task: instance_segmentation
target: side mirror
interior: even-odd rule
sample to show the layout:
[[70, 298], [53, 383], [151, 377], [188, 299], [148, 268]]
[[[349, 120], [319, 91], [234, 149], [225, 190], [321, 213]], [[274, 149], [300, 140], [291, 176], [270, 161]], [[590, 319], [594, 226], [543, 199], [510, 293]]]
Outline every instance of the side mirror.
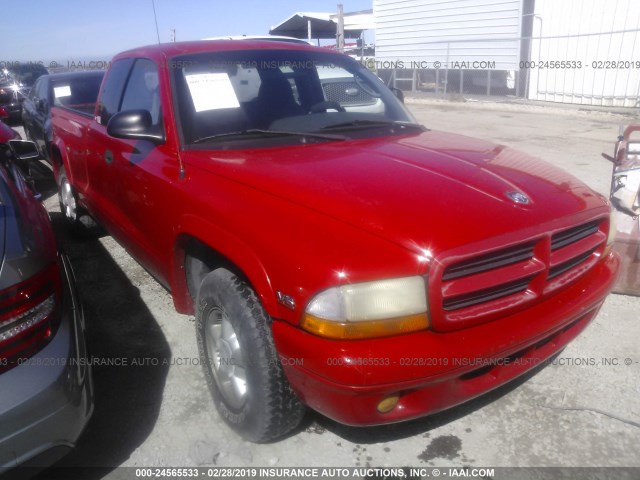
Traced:
[[4, 119], [9, 118], [10, 115], [8, 111], [5, 107], [0, 107], [0, 119]]
[[397, 88], [393, 87], [392, 86], [391, 90], [396, 97], [403, 103], [404, 103], [404, 95], [403, 91]]
[[107, 131], [108, 135], [117, 138], [140, 140], [146, 140], [156, 144], [164, 143], [165, 139], [164, 132], [162, 128], [158, 126], [153, 126], [150, 113], [146, 110], [130, 110], [117, 113], [111, 117], [107, 125]]
[[47, 104], [46, 100], [42, 99], [38, 99], [36, 107], [38, 111], [45, 113], [47, 112]]
[[31, 141], [17, 140], [9, 140], [9, 146], [13, 154], [15, 159], [23, 161], [34, 160], [40, 158], [40, 154], [38, 148], [35, 143]]

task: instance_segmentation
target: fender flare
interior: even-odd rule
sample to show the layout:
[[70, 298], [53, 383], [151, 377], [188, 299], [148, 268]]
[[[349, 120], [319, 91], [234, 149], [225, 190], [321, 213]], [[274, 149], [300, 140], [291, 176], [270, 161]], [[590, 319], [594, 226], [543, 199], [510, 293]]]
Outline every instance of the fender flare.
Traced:
[[[63, 140], [54, 134], [50, 147], [51, 161], [55, 180], [58, 184], [59, 176], [60, 166], [64, 167], [68, 178], [71, 183], [73, 183], [73, 172], [69, 165], [66, 153], [66, 148]], [[56, 161], [55, 157], [56, 153], [59, 154], [60, 162]]]
[[278, 310], [276, 298], [267, 270], [258, 256], [245, 242], [227, 231], [212, 223], [195, 215], [184, 215], [180, 220], [175, 232], [174, 248], [170, 276], [171, 289], [175, 306], [180, 313], [194, 314], [194, 305], [187, 286], [185, 270], [185, 259], [189, 241], [194, 240], [211, 249], [212, 253], [217, 254], [235, 266], [251, 285], [260, 299], [263, 306], [269, 315], [274, 316]]

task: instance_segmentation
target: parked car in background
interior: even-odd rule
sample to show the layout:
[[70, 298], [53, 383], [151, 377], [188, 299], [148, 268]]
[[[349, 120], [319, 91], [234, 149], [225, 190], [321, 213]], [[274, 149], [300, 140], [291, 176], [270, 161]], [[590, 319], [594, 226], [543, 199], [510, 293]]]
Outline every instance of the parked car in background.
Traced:
[[36, 81], [40, 76], [48, 74], [47, 70], [43, 65], [36, 63], [22, 63], [17, 62], [8, 65], [0, 71], [0, 105], [6, 108], [9, 112], [11, 121], [15, 121], [20, 119], [23, 100], [29, 93]]
[[10, 115], [9, 111], [6, 107], [0, 106], [0, 144], [6, 144], [10, 140], [22, 140], [21, 136], [18, 131], [11, 128], [3, 122], [9, 119]]
[[104, 71], [83, 71], [81, 72], [65, 73], [41, 76], [36, 82], [30, 93], [24, 101], [22, 108], [22, 120], [27, 138], [36, 143], [42, 156], [50, 163], [49, 148], [52, 136], [50, 108], [54, 105], [90, 114], [94, 111], [100, 85], [104, 75]]
[[384, 114], [384, 104], [380, 98], [366, 85], [358, 81], [357, 77], [340, 67], [332, 65], [322, 65], [318, 67], [318, 73], [326, 101], [331, 102], [344, 108], [345, 112], [356, 112], [378, 114]]
[[54, 462], [73, 447], [93, 412], [93, 392], [84, 336], [84, 317], [75, 288], [73, 274], [67, 258], [57, 250], [55, 238], [47, 212], [24, 180], [18, 164], [38, 157], [37, 147], [31, 142], [15, 140], [15, 132], [0, 121], [0, 251], [2, 256], [0, 271], [0, 475], [17, 466], [46, 466]]

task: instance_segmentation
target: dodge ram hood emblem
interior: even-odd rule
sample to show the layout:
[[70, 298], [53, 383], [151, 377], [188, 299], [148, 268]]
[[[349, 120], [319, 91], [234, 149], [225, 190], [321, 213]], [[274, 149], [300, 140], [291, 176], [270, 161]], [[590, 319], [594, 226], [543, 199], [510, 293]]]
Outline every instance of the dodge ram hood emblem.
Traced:
[[530, 203], [530, 200], [528, 196], [520, 192], [515, 191], [511, 191], [506, 193], [506, 196], [515, 203], [518, 204], [525, 205]]

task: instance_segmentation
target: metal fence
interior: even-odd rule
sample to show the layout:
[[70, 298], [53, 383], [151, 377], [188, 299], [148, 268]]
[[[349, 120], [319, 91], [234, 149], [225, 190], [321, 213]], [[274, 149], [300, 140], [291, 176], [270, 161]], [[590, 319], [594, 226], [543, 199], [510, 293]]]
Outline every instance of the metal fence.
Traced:
[[440, 68], [422, 69], [380, 69], [377, 73], [387, 84], [405, 91], [417, 91], [429, 93], [440, 96], [457, 96], [474, 95], [497, 96], [509, 96], [526, 97], [526, 90], [521, 90], [520, 72], [515, 70], [469, 69], [450, 68], [446, 61]]

